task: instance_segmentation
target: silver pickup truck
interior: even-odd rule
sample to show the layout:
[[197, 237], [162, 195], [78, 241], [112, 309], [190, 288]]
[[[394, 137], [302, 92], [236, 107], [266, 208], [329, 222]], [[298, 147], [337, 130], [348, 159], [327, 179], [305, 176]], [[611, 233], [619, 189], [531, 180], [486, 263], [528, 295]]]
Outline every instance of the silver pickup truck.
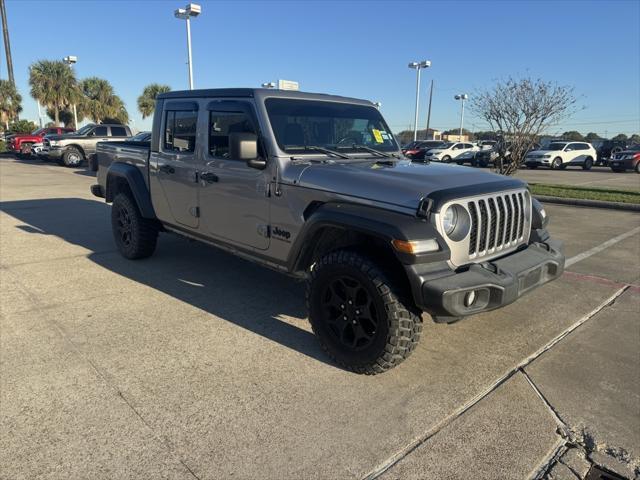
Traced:
[[431, 163], [414, 163], [404, 158], [386, 122], [372, 102], [335, 96], [266, 89], [220, 89], [171, 92], [158, 96], [150, 143], [124, 142], [98, 153], [98, 182], [91, 191], [112, 204], [112, 227], [116, 245], [125, 257], [138, 260], [154, 253], [159, 232], [170, 232], [207, 243], [269, 267], [306, 280], [309, 320], [323, 348], [340, 365], [359, 373], [376, 374], [400, 364], [414, 349], [422, 332], [422, 312], [428, 312], [436, 322], [449, 322], [504, 306], [533, 289], [560, 276], [565, 264], [560, 244], [548, 237], [546, 213], [521, 181], [470, 168]]

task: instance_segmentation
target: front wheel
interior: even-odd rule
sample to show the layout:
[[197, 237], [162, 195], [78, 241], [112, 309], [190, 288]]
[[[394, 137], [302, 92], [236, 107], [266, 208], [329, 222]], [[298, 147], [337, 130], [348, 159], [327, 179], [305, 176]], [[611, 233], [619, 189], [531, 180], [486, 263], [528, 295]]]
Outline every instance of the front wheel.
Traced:
[[23, 144], [20, 149], [20, 152], [19, 157], [22, 158], [29, 158], [31, 157], [32, 149], [31, 144]]
[[84, 156], [80, 150], [74, 147], [70, 147], [65, 150], [62, 156], [62, 161], [65, 166], [70, 168], [79, 167], [84, 160]]
[[112, 231], [117, 248], [123, 256], [129, 259], [139, 259], [151, 256], [155, 250], [157, 244], [158, 230], [155, 221], [142, 217], [137, 206], [130, 196], [124, 193], [118, 193], [114, 199], [111, 212]]
[[582, 167], [583, 170], [589, 170], [592, 168], [593, 164], [593, 159], [590, 157], [588, 157], [585, 161]]
[[451, 157], [447, 155], [448, 156], [444, 156], [441, 161], [444, 163], [449, 163], [451, 161]]
[[311, 326], [325, 352], [342, 367], [358, 373], [373, 375], [390, 369], [404, 361], [412, 352], [420, 339], [422, 324], [420, 313], [410, 302], [402, 299], [395, 283], [390, 281], [369, 258], [350, 250], [338, 250], [327, 255], [312, 266], [307, 287], [307, 302]]
[[552, 161], [551, 166], [551, 168], [555, 170], [560, 169], [562, 166], [562, 162], [561, 158], [557, 157]]

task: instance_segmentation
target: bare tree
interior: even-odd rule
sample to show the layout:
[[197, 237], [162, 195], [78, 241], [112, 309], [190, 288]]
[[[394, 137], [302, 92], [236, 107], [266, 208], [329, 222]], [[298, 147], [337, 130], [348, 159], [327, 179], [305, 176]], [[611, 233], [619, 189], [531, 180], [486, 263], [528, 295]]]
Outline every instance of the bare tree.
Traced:
[[496, 172], [506, 175], [512, 175], [523, 164], [526, 153], [534, 146], [540, 135], [552, 126], [557, 124], [575, 112], [577, 101], [571, 87], [559, 85], [539, 79], [524, 78], [516, 79], [510, 77], [497, 83], [493, 88], [474, 96], [471, 106], [476, 115], [484, 119], [501, 140], [498, 144], [498, 158], [495, 163]]

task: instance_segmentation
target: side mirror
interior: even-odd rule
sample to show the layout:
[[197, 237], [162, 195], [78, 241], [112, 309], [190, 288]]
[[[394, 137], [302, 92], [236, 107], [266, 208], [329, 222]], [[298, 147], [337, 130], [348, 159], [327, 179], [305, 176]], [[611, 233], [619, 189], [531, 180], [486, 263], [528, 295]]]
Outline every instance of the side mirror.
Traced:
[[229, 148], [230, 158], [236, 160], [246, 161], [248, 166], [253, 168], [262, 169], [266, 168], [266, 160], [258, 158], [258, 139], [257, 135], [250, 133], [244, 133], [236, 132], [229, 135]]

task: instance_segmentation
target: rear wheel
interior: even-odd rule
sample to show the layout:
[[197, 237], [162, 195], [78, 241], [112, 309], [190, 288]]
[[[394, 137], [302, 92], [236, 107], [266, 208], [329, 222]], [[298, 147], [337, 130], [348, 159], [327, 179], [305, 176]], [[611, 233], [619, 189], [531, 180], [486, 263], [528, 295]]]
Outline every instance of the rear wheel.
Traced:
[[551, 168], [556, 170], [561, 168], [562, 166], [562, 160], [560, 157], [556, 157], [552, 162], [551, 164]]
[[84, 156], [80, 150], [75, 147], [68, 147], [65, 151], [62, 156], [62, 161], [65, 166], [71, 168], [78, 167], [82, 164], [84, 160]]
[[151, 256], [155, 250], [157, 244], [158, 230], [155, 221], [142, 217], [134, 200], [127, 193], [118, 193], [114, 199], [112, 206], [111, 214], [112, 230], [117, 248], [123, 256], [129, 259], [139, 259]]
[[593, 160], [591, 157], [587, 157], [582, 167], [583, 170], [589, 170], [592, 168], [593, 164]]
[[402, 300], [397, 285], [386, 277], [370, 259], [356, 252], [341, 250], [328, 254], [312, 267], [307, 287], [307, 302], [311, 326], [325, 352], [342, 367], [363, 374], [378, 374], [390, 369], [404, 361], [412, 352], [420, 339], [422, 324], [420, 313], [410, 301]]

